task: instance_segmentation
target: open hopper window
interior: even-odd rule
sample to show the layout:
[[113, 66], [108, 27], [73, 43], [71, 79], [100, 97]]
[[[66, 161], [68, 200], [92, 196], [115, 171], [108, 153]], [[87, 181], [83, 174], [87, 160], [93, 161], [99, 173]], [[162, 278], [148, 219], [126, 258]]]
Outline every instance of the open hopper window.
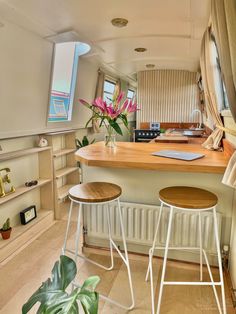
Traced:
[[72, 113], [74, 98], [76, 83], [78, 67], [79, 56], [80, 56], [86, 53], [90, 50], [90, 46], [84, 43], [76, 42], [67, 42], [65, 43], [59, 43], [55, 44], [53, 67], [51, 87], [49, 105], [48, 122], [60, 122], [71, 121], [72, 117]]

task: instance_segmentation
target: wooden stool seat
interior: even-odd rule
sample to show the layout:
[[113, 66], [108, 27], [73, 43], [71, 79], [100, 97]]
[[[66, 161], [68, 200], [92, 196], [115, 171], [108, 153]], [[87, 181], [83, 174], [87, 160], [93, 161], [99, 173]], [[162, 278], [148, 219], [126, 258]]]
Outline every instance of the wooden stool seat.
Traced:
[[93, 203], [97, 203], [111, 201], [117, 198], [121, 195], [122, 191], [122, 189], [117, 185], [111, 183], [101, 182], [91, 182], [89, 183], [85, 183], [76, 185], [69, 190], [69, 194], [70, 198], [76, 201], [80, 202]]
[[204, 209], [212, 207], [216, 205], [218, 201], [218, 199], [216, 195], [206, 190], [198, 188], [193, 187], [181, 186], [174, 186], [172, 187], [168, 187], [161, 190], [160, 190], [159, 194], [160, 200], [170, 205], [177, 207], [189, 209]]

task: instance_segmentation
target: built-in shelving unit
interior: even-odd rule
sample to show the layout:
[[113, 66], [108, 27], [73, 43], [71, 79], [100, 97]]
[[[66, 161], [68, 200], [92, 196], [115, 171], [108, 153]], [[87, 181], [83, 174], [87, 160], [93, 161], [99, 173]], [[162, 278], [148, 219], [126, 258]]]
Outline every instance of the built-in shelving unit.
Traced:
[[[30, 155], [37, 154], [38, 166], [37, 164], [39, 177], [37, 178], [38, 184], [30, 187], [25, 186], [24, 182], [20, 185], [15, 187], [16, 191], [4, 197], [0, 198], [0, 210], [4, 211], [8, 202], [11, 202], [22, 197], [26, 194], [36, 190], [39, 190], [40, 205], [37, 209], [37, 217], [26, 225], [19, 224], [14, 226], [13, 227], [10, 239], [6, 240], [0, 239], [0, 264], [4, 264], [13, 256], [30, 243], [42, 233], [48, 229], [54, 222], [54, 206], [53, 183], [53, 173], [52, 150], [51, 146], [42, 148], [34, 147], [0, 154], [0, 169], [3, 162], [5, 166], [7, 161], [11, 161], [18, 158], [28, 158]], [[28, 206], [32, 205], [30, 202]]]
[[8, 195], [4, 197], [0, 198], [0, 205], [1, 205], [21, 195], [29, 192], [51, 182], [53, 181], [50, 179], [38, 179], [38, 184], [36, 185], [30, 186], [32, 187], [27, 187], [24, 185], [17, 187], [15, 192]]
[[69, 189], [74, 185], [79, 183], [79, 169], [76, 161], [74, 155], [76, 148], [75, 144], [76, 134], [75, 129], [70, 131], [60, 132], [55, 132], [44, 135], [48, 141], [49, 145], [53, 148], [54, 177], [54, 188], [55, 210], [56, 218], [59, 219], [61, 218], [60, 211], [60, 203], [67, 198]]
[[53, 157], [57, 157], [64, 156], [68, 154], [73, 153], [77, 150], [75, 149], [61, 149], [53, 152]]

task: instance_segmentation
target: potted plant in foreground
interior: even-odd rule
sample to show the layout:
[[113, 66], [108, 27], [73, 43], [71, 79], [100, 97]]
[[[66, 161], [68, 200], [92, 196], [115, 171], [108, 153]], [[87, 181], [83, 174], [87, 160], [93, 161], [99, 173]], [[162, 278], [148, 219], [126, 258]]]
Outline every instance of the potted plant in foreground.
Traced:
[[9, 239], [10, 237], [10, 236], [12, 229], [10, 225], [10, 218], [7, 218], [7, 219], [0, 230], [0, 232], [2, 236], [3, 240]]
[[[70, 258], [64, 255], [60, 255], [60, 260], [55, 263], [52, 272], [52, 279], [48, 278], [40, 287], [29, 299], [22, 307], [22, 314], [27, 314], [38, 301], [40, 304], [38, 311], [33, 313], [42, 314], [77, 314], [82, 313], [87, 314], [98, 314], [98, 302], [99, 298], [98, 293], [94, 291], [95, 288], [100, 280], [98, 276], [91, 276], [82, 284], [81, 288], [75, 288], [71, 293], [71, 289], [69, 288], [70, 293], [65, 291], [75, 278], [77, 271], [76, 263]], [[83, 309], [81, 313], [78, 302], [80, 303]]]

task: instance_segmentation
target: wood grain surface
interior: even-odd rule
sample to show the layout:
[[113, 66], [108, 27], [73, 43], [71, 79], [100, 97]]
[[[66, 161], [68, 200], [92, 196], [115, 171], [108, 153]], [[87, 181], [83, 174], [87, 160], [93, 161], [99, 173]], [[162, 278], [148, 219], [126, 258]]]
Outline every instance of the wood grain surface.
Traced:
[[107, 201], [113, 200], [120, 196], [122, 192], [121, 188], [117, 185], [111, 183], [103, 182], [88, 182], [90, 183], [85, 183], [77, 185], [76, 185], [69, 190], [69, 196], [73, 199], [77, 201], [92, 203], [106, 202]]
[[216, 205], [218, 201], [218, 199], [216, 195], [206, 190], [198, 188], [193, 187], [181, 186], [174, 186], [172, 187], [168, 187], [161, 190], [160, 189], [159, 195], [160, 199], [169, 204], [177, 207], [193, 209], [204, 209], [212, 207]]
[[[154, 144], [127, 142], [117, 142], [117, 147], [113, 149], [105, 147], [104, 142], [99, 142], [80, 149], [75, 153], [75, 159], [89, 166], [118, 168], [139, 169], [151, 170], [172, 171], [184, 172], [217, 173], [224, 173], [229, 159], [229, 157], [222, 152], [205, 150], [201, 145], [197, 144], [154, 143]], [[185, 152], [200, 153], [206, 155], [203, 158], [192, 161], [185, 161], [161, 157], [153, 156], [150, 154], [163, 150], [173, 150]]]

